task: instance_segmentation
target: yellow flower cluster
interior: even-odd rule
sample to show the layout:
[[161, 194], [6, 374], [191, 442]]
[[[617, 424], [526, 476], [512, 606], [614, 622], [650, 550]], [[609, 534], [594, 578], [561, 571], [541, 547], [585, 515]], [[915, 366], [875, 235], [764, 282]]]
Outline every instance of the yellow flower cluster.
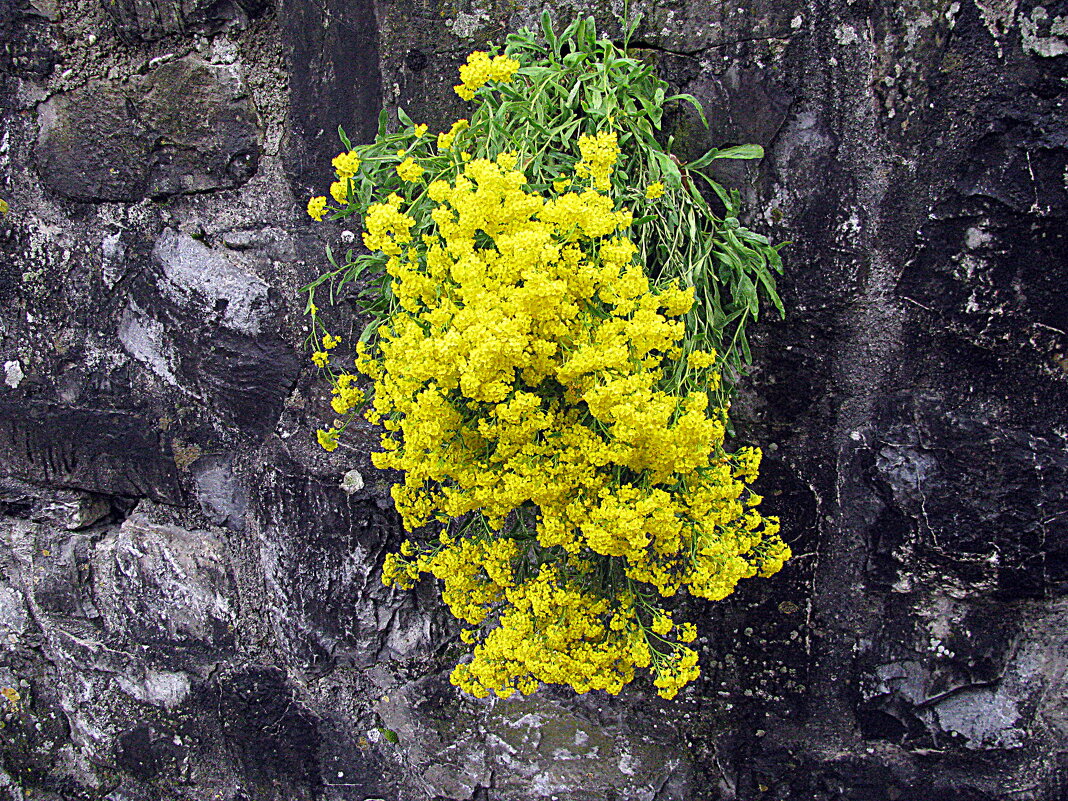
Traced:
[[599, 132], [594, 136], [582, 135], [579, 139], [580, 160], [576, 165], [576, 174], [582, 178], [591, 178], [595, 188], [602, 191], [607, 191], [610, 187], [610, 177], [619, 153], [615, 131]]
[[396, 168], [397, 173], [405, 182], [413, 182], [419, 179], [425, 169], [420, 165], [411, 157], [407, 157]]
[[330, 187], [330, 193], [335, 202], [340, 205], [344, 205], [348, 203], [348, 189], [349, 183], [348, 179], [343, 179], [338, 181], [333, 182]]
[[466, 119], [462, 119], [453, 123], [448, 132], [439, 133], [437, 140], [437, 144], [440, 151], [445, 151], [451, 148], [456, 136], [461, 132], [469, 128], [469, 121]]
[[488, 54], [482, 51], [476, 51], [471, 53], [466, 63], [460, 67], [460, 76], [462, 83], [453, 88], [461, 98], [467, 101], [472, 100], [476, 91], [491, 80], [502, 82], [509, 82], [520, 66], [519, 62], [506, 56], [500, 55], [491, 58]]
[[[406, 214], [399, 195], [369, 207], [365, 245], [385, 255], [399, 309], [381, 326], [377, 353], [360, 350], [356, 367], [376, 381], [373, 403], [366, 416], [386, 428], [376, 466], [404, 471], [404, 483], [393, 488], [394, 501], [409, 531], [433, 521], [483, 520], [482, 534], [443, 535], [435, 546], [406, 546], [387, 560], [383, 581], [407, 587], [426, 572], [443, 581], [445, 603], [470, 626], [463, 640], [475, 644], [473, 660], [455, 668], [453, 682], [476, 695], [528, 693], [542, 681], [616, 692], [642, 667], [653, 671], [658, 692], [669, 699], [698, 673], [693, 624], [676, 624], [650, 598], [671, 596], [684, 589], [703, 598], [723, 598], [743, 578], [776, 572], [790, 551], [777, 535], [778, 522], [757, 512], [758, 497], [746, 488], [759, 468], [759, 450], [724, 451], [725, 409], [709, 408], [709, 396], [720, 383], [713, 352], [693, 351], [687, 367], [696, 377], [681, 390], [669, 380], [684, 350], [683, 316], [693, 304], [693, 288], [653, 287], [635, 260], [637, 249], [627, 233], [633, 217], [605, 193], [619, 152], [614, 133], [581, 138], [578, 176], [592, 179], [594, 190], [529, 192], [515, 153], [468, 161], [454, 180], [429, 184], [434, 233], [413, 242], [414, 218]], [[349, 412], [353, 381], [337, 382], [335, 402]], [[487, 72], [467, 73], [474, 85]]]
[[361, 165], [361, 160], [355, 151], [348, 151], [337, 156], [332, 160], [332, 164], [339, 179], [353, 178], [357, 173]]
[[364, 401], [365, 393], [356, 386], [358, 376], [343, 372], [333, 383], [332, 391], [333, 397], [331, 404], [334, 411], [340, 415], [345, 415], [357, 407]]
[[649, 184], [646, 188], [645, 195], [646, 199], [660, 199], [665, 193], [665, 185], [661, 182], [657, 181]]
[[[331, 196], [336, 203], [343, 206], [348, 204], [350, 180], [355, 177], [359, 170], [362, 162], [357, 152], [352, 150], [338, 154], [331, 162], [336, 174], [337, 180], [332, 183], [329, 190]], [[327, 198], [323, 196], [310, 198], [307, 207], [307, 214], [317, 221], [321, 221], [327, 212]]]
[[325, 430], [321, 429], [317, 431], [317, 440], [320, 446], [326, 451], [331, 452], [337, 449], [338, 445], [338, 437], [341, 432], [338, 428], [331, 428]]
[[381, 252], [391, 256], [401, 255], [401, 246], [411, 242], [410, 228], [415, 224], [415, 220], [398, 211], [403, 199], [395, 193], [389, 196], [386, 203], [372, 204], [369, 208], [365, 220], [364, 244], [369, 250]]
[[317, 221], [321, 221], [326, 212], [327, 201], [325, 196], [318, 196], [310, 199], [307, 205], [307, 214]]

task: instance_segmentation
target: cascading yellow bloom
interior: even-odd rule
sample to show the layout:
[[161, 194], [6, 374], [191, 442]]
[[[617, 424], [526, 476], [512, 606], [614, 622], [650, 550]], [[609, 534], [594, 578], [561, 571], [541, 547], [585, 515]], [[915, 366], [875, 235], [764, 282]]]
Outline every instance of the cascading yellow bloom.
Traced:
[[[633, 230], [634, 216], [611, 191], [621, 153], [615, 130], [579, 136], [576, 150], [541, 173], [527, 147], [490, 155], [463, 118], [429, 143], [424, 124], [386, 138], [377, 151], [349, 150], [332, 160], [338, 180], [329, 189], [342, 214], [362, 211], [367, 264], [382, 266], [390, 311], [377, 320], [374, 339], [356, 343], [355, 369], [374, 383], [366, 392], [337, 349], [341, 338], [325, 333], [311, 359], [331, 376], [331, 409], [342, 418], [316, 433], [320, 446], [331, 452], [357, 414], [385, 429], [372, 464], [404, 474], [390, 493], [411, 539], [384, 560], [382, 581], [409, 590], [424, 575], [440, 581], [443, 602], [463, 625], [460, 640], [472, 647], [471, 659], [453, 669], [452, 682], [474, 696], [528, 694], [544, 682], [615, 693], [647, 669], [660, 696], [671, 699], [699, 674], [695, 626], [666, 610], [676, 593], [721, 600], [746, 578], [773, 575], [791, 555], [775, 518], [760, 514], [761, 497], [749, 488], [759, 472], [760, 450], [725, 447], [727, 408], [716, 391], [721, 382], [717, 352], [685, 337], [696, 290], [648, 275]], [[489, 81], [511, 82], [521, 64], [508, 56], [474, 52], [460, 69], [459, 96], [470, 101]], [[393, 170], [403, 183], [382, 202], [366, 203], [367, 178], [398, 186]], [[307, 213], [320, 220], [327, 212], [327, 198], [312, 198]], [[659, 180], [643, 190], [649, 201], [666, 195]]]
[[[453, 681], [473, 694], [528, 692], [542, 682], [567, 683], [581, 693], [594, 688], [617, 692], [641, 666], [653, 669], [659, 693], [669, 698], [697, 675], [696, 654], [685, 646], [697, 633], [661, 612], [647, 619], [639, 608], [581, 588], [573, 577], [602, 559], [615, 563], [620, 575], [668, 597], [683, 589], [704, 597], [723, 597], [743, 578], [778, 569], [789, 550], [776, 536], [777, 524], [754, 511], [745, 482], [755, 476], [760, 454], [752, 449], [725, 453], [723, 411], [709, 406], [706, 392], [679, 392], [664, 383], [686, 332], [679, 318], [693, 303], [693, 289], [653, 288], [633, 260], [637, 250], [627, 233], [632, 218], [602, 191], [582, 190], [547, 196], [529, 190], [514, 153], [471, 161], [454, 181], [436, 180], [428, 186], [436, 229], [419, 247], [409, 247], [411, 220], [401, 213], [399, 197], [370, 208], [365, 241], [384, 255], [400, 309], [381, 327], [377, 357], [361, 354], [358, 368], [376, 380], [370, 419], [385, 422], [382, 452], [371, 455], [376, 466], [403, 471], [404, 483], [393, 488], [393, 497], [407, 529], [477, 512], [494, 533], [406, 549], [390, 560], [383, 580], [406, 587], [426, 572], [444, 581], [444, 598], [456, 616], [475, 626], [463, 636], [475, 646], [473, 662], [456, 667]], [[564, 549], [567, 567], [545, 565], [524, 581], [516, 580], [515, 566], [529, 547], [503, 535], [505, 521], [525, 509], [536, 510], [530, 524], [538, 547]], [[607, 136], [582, 151], [595, 185], [611, 174], [613, 140]], [[688, 368], [702, 376], [694, 385], [718, 384], [714, 353], [693, 351]], [[346, 378], [335, 386], [335, 408], [352, 408], [344, 393], [353, 383]], [[661, 643], [653, 651], [644, 640], [646, 630]]]

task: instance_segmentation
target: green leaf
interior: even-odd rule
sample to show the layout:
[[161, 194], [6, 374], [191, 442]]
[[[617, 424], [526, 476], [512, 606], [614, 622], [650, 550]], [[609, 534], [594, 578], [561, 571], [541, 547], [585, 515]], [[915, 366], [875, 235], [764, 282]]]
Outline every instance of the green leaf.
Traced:
[[564, 31], [559, 37], [559, 42], [562, 44], [572, 41], [576, 36], [576, 32], [583, 20], [582, 18], [576, 18], [566, 27]]
[[661, 152], [652, 154], [660, 170], [660, 174], [668, 185], [673, 188], [677, 189], [681, 188], [681, 173], [678, 167], [670, 157], [664, 153]]
[[399, 121], [405, 126], [413, 126], [414, 124], [412, 120], [409, 116], [404, 110], [404, 109], [399, 106], [397, 108], [397, 113]]
[[392, 744], [399, 744], [399, 737], [395, 731], [385, 727], [380, 726], [376, 728], [383, 738]]
[[555, 54], [559, 54], [558, 40], [553, 30], [551, 16], [548, 10], [542, 12], [541, 21], [542, 29], [546, 42]]
[[762, 146], [754, 144], [735, 145], [719, 151], [714, 157], [716, 159], [759, 159], [764, 157], [764, 150]]
[[339, 124], [338, 131], [339, 138], [342, 143], [347, 151], [352, 151], [352, 145], [343, 128]]
[[686, 93], [681, 93], [665, 98], [664, 102], [682, 101], [690, 103], [698, 113], [704, 127], [708, 128], [708, 122], [701, 104], [693, 95]]

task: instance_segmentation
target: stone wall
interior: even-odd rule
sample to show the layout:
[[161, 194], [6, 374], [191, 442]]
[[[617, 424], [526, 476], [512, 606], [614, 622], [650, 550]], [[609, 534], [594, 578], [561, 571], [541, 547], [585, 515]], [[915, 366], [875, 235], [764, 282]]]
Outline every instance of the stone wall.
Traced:
[[[426, 4], [415, 0], [9, 0], [0, 6], [0, 194], [12, 207], [0, 226], [0, 799], [155, 801], [775, 799], [1063, 799], [1068, 797], [1068, 163], [1068, 5], [1030, 0], [672, 0], [651, 4], [636, 38], [666, 79], [705, 103], [711, 128], [679, 112], [671, 118], [685, 155], [706, 146], [756, 141], [768, 150], [764, 162], [724, 169], [722, 179], [745, 193], [755, 227], [785, 241], [787, 319], [760, 324], [754, 372], [735, 408], [740, 437], [767, 446], [762, 488], [797, 556], [781, 573], [717, 603], [693, 605], [702, 622], [702, 678], [672, 703], [637, 682], [617, 698], [545, 690], [528, 699], [492, 703], [459, 696], [445, 680], [458, 643], [429, 586], [407, 594], [382, 588], [379, 565], [401, 536], [384, 476], [369, 466], [370, 429], [329, 455], [314, 445], [313, 430], [331, 417], [323, 388], [300, 348], [306, 334], [298, 289], [324, 267], [324, 246], [351, 242], [351, 233], [309, 220], [302, 206], [325, 187], [338, 124], [367, 142], [383, 103], [440, 129], [461, 107], [450, 86], [465, 54], [540, 14], [528, 1]], [[554, 8], [559, 19], [591, 11], [611, 33], [619, 4]], [[342, 300], [334, 330], [353, 331]]]

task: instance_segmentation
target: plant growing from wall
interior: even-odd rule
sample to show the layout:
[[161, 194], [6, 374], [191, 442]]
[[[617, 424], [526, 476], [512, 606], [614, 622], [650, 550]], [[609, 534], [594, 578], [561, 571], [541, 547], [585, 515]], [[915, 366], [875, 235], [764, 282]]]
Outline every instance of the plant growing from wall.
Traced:
[[[731, 383], [749, 357], [746, 328], [759, 314], [761, 296], [781, 311], [774, 274], [782, 269], [776, 247], [738, 222], [739, 194], [719, 186], [705, 171], [716, 158], [759, 158], [762, 149], [748, 145], [713, 151], [682, 165], [658, 139], [664, 105], [697, 100], [670, 92], [651, 67], [596, 34], [593, 19], [579, 19], [558, 35], [545, 15], [541, 41], [526, 30], [510, 36], [502, 53], [473, 52], [461, 70], [457, 94], [474, 104], [470, 115], [434, 137], [399, 111], [400, 130], [388, 133], [384, 114], [375, 143], [354, 148], [344, 136], [330, 197], [311, 198], [307, 211], [315, 220], [360, 218], [367, 254], [330, 258], [333, 269], [306, 287], [316, 349], [312, 359], [330, 376], [336, 422], [318, 433], [320, 445], [332, 451], [358, 413], [385, 429], [374, 465], [404, 472], [391, 494], [411, 538], [385, 562], [383, 581], [406, 589], [427, 573], [442, 581], [442, 598], [464, 626], [461, 637], [473, 650], [453, 671], [452, 682], [477, 696], [531, 692], [542, 682], [616, 692], [647, 668], [661, 696], [669, 699], [698, 674], [694, 623], [673, 620], [668, 600], [681, 591], [712, 600], [724, 598], [742, 578], [775, 573], [789, 556], [776, 519], [763, 516], [753, 489], [761, 455], [754, 447], [724, 448]], [[340, 340], [321, 327], [315, 301], [318, 292], [360, 280], [363, 307], [371, 318], [357, 344], [356, 370], [344, 369], [332, 355]], [[718, 215], [701, 190], [723, 207]]]

